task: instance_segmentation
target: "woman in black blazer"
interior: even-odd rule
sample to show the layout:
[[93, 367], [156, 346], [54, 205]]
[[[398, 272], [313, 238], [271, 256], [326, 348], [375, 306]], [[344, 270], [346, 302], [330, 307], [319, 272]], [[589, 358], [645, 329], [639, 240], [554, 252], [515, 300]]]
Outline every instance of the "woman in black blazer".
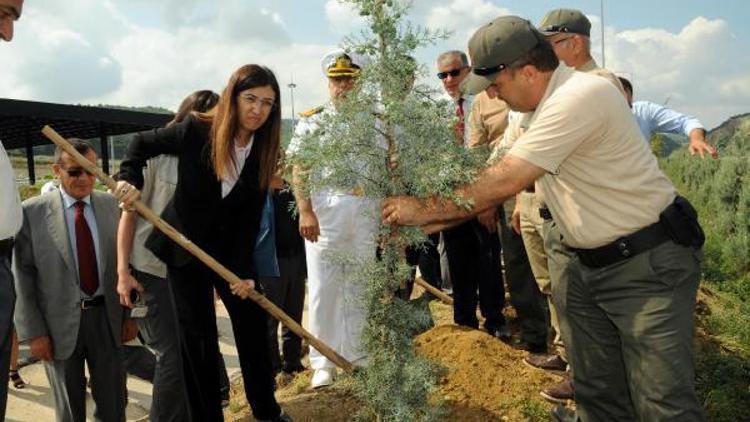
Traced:
[[255, 288], [256, 273], [253, 254], [265, 196], [271, 177], [275, 174], [279, 150], [281, 118], [279, 86], [272, 72], [263, 66], [245, 65], [234, 72], [216, 107], [208, 113], [191, 115], [178, 125], [139, 134], [130, 144], [118, 177], [138, 187], [142, 186], [142, 169], [149, 158], [162, 154], [170, 154], [179, 156], [178, 179], [173, 202], [164, 214], [170, 222], [182, 227], [184, 234], [243, 280], [230, 288], [227, 283], [197, 259], [185, 258], [167, 262], [179, 320], [189, 404], [194, 421], [222, 421], [223, 417], [219, 390], [218, 345], [213, 293], [215, 287], [227, 308], [232, 324], [248, 401], [257, 420], [290, 421], [282, 412], [274, 397], [274, 382], [268, 347], [267, 314], [252, 301], [246, 300], [249, 290]]

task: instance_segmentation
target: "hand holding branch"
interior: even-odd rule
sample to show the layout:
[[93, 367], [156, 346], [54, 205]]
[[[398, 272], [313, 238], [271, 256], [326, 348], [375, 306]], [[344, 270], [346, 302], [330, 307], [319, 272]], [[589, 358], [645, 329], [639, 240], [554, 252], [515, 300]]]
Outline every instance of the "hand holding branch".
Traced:
[[112, 193], [118, 200], [122, 205], [123, 209], [130, 211], [132, 211], [135, 202], [140, 198], [140, 194], [139, 190], [129, 183], [125, 181], [118, 181], [115, 188]]

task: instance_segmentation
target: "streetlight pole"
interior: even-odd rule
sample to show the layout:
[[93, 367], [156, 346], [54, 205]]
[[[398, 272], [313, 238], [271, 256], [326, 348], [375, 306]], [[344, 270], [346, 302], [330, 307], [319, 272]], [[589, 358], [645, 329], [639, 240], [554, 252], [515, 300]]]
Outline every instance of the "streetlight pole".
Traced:
[[294, 100], [294, 90], [297, 86], [293, 81], [293, 77], [292, 75], [291, 81], [287, 86], [290, 90], [291, 105], [292, 123], [292, 127], [293, 129], [295, 125], [295, 121]]
[[601, 45], [602, 67], [606, 69], [605, 50], [605, 32], [604, 9], [604, 0], [600, 0], [601, 25]]

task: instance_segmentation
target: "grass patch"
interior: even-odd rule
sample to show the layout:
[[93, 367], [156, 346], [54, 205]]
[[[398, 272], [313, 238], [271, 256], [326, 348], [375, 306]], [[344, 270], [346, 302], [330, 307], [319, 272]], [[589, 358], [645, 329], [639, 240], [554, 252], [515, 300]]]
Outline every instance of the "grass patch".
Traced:
[[537, 400], [526, 398], [520, 401], [520, 411], [527, 422], [545, 422], [550, 420], [549, 412], [547, 408], [544, 404]]
[[733, 294], [714, 290], [711, 284], [702, 286], [699, 297], [699, 309], [701, 309], [698, 322], [699, 329], [695, 355], [696, 371], [696, 389], [708, 420], [717, 422], [746, 420], [750, 412], [750, 310], [747, 303], [742, 301]]

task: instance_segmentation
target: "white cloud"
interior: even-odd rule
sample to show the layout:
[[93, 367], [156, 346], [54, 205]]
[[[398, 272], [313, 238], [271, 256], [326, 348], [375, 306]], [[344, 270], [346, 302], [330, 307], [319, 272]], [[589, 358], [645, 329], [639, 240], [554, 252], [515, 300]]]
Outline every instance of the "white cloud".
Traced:
[[[747, 70], [750, 66], [750, 57], [736, 53], [742, 50], [742, 46], [732, 34], [725, 20], [696, 17], [676, 33], [659, 28], [644, 28], [619, 32], [609, 27], [605, 28], [606, 53], [606, 67], [631, 79], [634, 85], [636, 97], [660, 103], [669, 100], [670, 107], [699, 117], [709, 128], [719, 124], [730, 115], [745, 112], [750, 104], [750, 79], [747, 75]], [[592, 53], [600, 60], [601, 23], [598, 18], [592, 16]]]
[[426, 26], [433, 29], [446, 29], [454, 32], [453, 41], [460, 43], [460, 48], [465, 49], [466, 44], [471, 36], [478, 27], [500, 16], [511, 14], [510, 10], [495, 5], [491, 2], [483, 0], [453, 0], [434, 7], [427, 12], [426, 19]]
[[[141, 22], [124, 3], [107, 0], [78, 0], [72, 3], [53, 0], [36, 0], [27, 4], [13, 43], [0, 45], [0, 61], [3, 65], [3, 75], [0, 79], [0, 97], [69, 103], [106, 103], [124, 105], [156, 105], [174, 109], [184, 96], [197, 89], [221, 90], [232, 71], [241, 64], [255, 62], [270, 65], [285, 88], [292, 76], [298, 86], [295, 92], [296, 111], [318, 105], [327, 98], [326, 84], [319, 68], [320, 58], [337, 44], [338, 38], [322, 44], [291, 36], [287, 29], [308, 23], [293, 22], [279, 12], [272, 1], [225, 0], [220, 8], [204, 0], [163, 0], [156, 7], [148, 0], [132, 1], [145, 10], [155, 9], [148, 22]], [[668, 98], [673, 108], [695, 115], [711, 128], [732, 115], [750, 111], [750, 56], [744, 55], [748, 41], [735, 38], [726, 20], [697, 17], [674, 33], [660, 28], [638, 28], [625, 31], [609, 26], [605, 27], [607, 68], [633, 78], [637, 98], [661, 102]], [[475, 28], [509, 11], [486, 0], [450, 0], [440, 3], [423, 0], [415, 0], [411, 21], [434, 29], [441, 27], [457, 31], [453, 37], [415, 53], [428, 70], [426, 82], [438, 84], [434, 74], [434, 59], [441, 50], [466, 47], [466, 42]], [[347, 5], [334, 0], [327, 0], [308, 13], [319, 13], [318, 20], [328, 22], [337, 31], [348, 33], [362, 25], [362, 18]], [[592, 52], [600, 60], [600, 19], [591, 15], [592, 25]], [[282, 103], [285, 117], [290, 111], [288, 89], [284, 89]], [[159, 13], [162, 7], [171, 11], [172, 21], [168, 25]], [[310, 31], [320, 31], [311, 25]]]
[[725, 97], [735, 97], [750, 99], [750, 75], [740, 75], [725, 82], [720, 85], [718, 90], [721, 95]]
[[[4, 97], [54, 102], [94, 104], [101, 103], [135, 106], [152, 105], [175, 109], [184, 96], [197, 89], [222, 90], [231, 72], [244, 63], [262, 63], [274, 70], [283, 88], [282, 104], [284, 115], [289, 116], [291, 106], [286, 85], [292, 76], [299, 87], [295, 93], [296, 111], [320, 104], [327, 96], [325, 81], [319, 70], [320, 57], [334, 45], [293, 43], [286, 31], [284, 17], [270, 8], [254, 8], [245, 0], [229, 0], [236, 5], [215, 10], [210, 14], [204, 14], [197, 1], [189, 2], [190, 7], [173, 24], [177, 26], [143, 27], [125, 19], [109, 1], [81, 0], [74, 10], [62, 8], [50, 0], [40, 0], [49, 4], [29, 4], [17, 28], [17, 36], [13, 43], [2, 45], [0, 59], [4, 64], [4, 74], [0, 81], [0, 91]], [[74, 15], [87, 8], [86, 16], [96, 15], [98, 19], [80, 19]], [[110, 29], [102, 28], [103, 21]]]
[[365, 20], [353, 6], [349, 3], [344, 3], [338, 0], [327, 0], [324, 7], [326, 17], [333, 31], [341, 35], [345, 35], [363, 28], [365, 24]]

